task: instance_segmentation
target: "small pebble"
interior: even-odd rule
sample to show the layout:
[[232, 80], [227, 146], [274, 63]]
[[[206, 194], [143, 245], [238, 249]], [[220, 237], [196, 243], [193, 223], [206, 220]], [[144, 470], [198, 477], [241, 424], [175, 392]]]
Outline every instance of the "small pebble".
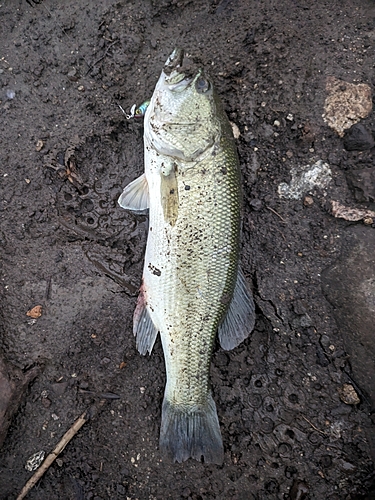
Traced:
[[258, 199], [254, 199], [250, 200], [250, 206], [251, 206], [253, 210], [257, 211], [261, 209], [262, 205], [262, 201]]
[[305, 196], [304, 201], [305, 202], [303, 202], [305, 206], [311, 206], [314, 202], [313, 198], [310, 196]]
[[35, 470], [40, 466], [44, 459], [45, 453], [43, 450], [40, 451], [34, 454], [29, 457], [25, 466], [25, 469], [31, 472]]
[[342, 386], [338, 388], [338, 390], [339, 396], [342, 402], [349, 405], [356, 405], [360, 403], [360, 401], [359, 397], [354, 388], [351, 384], [343, 384]]
[[43, 407], [45, 408], [49, 408], [51, 405], [51, 400], [48, 398], [43, 398], [41, 399]]
[[27, 311], [26, 315], [34, 319], [39, 318], [42, 314], [42, 306], [40, 305], [38, 305]]
[[237, 139], [239, 138], [241, 134], [239, 128], [235, 123], [231, 122], [230, 123], [231, 125], [234, 138]]

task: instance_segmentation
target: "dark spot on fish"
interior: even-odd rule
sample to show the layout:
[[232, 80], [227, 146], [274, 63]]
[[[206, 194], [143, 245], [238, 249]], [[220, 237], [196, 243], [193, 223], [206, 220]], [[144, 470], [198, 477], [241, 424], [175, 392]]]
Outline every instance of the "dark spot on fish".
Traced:
[[185, 185], [185, 190], [190, 190], [190, 186], [189, 185]]
[[150, 263], [149, 263], [148, 267], [152, 274], [157, 275], [155, 276], [159, 276], [161, 275], [161, 271]]
[[221, 168], [220, 170], [223, 175], [226, 175], [227, 173], [227, 168], [225, 167], [221, 167]]
[[174, 194], [175, 190], [173, 189], [171, 189], [170, 192], [170, 194]]
[[231, 298], [229, 294], [223, 294], [220, 300], [221, 303], [224, 304], [229, 304], [230, 300], [231, 300]]

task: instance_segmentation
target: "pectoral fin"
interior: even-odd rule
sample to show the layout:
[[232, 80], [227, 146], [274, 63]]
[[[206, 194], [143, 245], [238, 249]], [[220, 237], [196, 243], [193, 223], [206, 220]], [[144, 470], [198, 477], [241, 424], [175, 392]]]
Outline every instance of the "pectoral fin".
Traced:
[[136, 212], [143, 212], [149, 208], [149, 195], [148, 184], [144, 173], [142, 175], [133, 181], [124, 188], [123, 192], [120, 196], [118, 200], [119, 205], [123, 208], [129, 210]]
[[241, 268], [239, 268], [233, 297], [225, 317], [218, 329], [218, 336], [221, 347], [226, 350], [231, 350], [237, 346], [249, 336], [254, 327], [255, 321], [255, 307], [252, 295], [247, 283], [245, 277]]

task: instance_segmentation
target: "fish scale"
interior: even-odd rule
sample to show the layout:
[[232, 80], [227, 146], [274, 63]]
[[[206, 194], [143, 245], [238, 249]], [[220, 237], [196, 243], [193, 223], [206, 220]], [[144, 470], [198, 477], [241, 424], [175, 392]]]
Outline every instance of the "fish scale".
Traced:
[[180, 462], [191, 457], [209, 463], [223, 463], [224, 451], [216, 409], [211, 393], [209, 378], [210, 365], [216, 334], [223, 349], [233, 349], [248, 336], [253, 328], [255, 316], [253, 299], [239, 264], [239, 255], [241, 199], [241, 184], [238, 158], [230, 125], [210, 80], [200, 67], [192, 72], [191, 65], [184, 66], [183, 52], [177, 48], [169, 58], [160, 77], [146, 112], [144, 125], [145, 173], [126, 187], [119, 200], [121, 207], [139, 212], [148, 208], [150, 220], [142, 284], [134, 316], [133, 329], [140, 354], [151, 353], [157, 334], [160, 333], [165, 360], [167, 379], [163, 403], [159, 445], [163, 457]]

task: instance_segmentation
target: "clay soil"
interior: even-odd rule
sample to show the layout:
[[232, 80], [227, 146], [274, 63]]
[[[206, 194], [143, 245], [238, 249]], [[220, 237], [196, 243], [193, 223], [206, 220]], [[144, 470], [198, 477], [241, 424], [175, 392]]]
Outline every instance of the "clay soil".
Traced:
[[[374, 225], [334, 218], [330, 210], [330, 200], [374, 210], [372, 174], [374, 150], [345, 151], [343, 140], [322, 121], [327, 76], [374, 86], [375, 7], [371, 0], [253, 0], [164, 0], [44, 1], [9, 0], [0, 4], [0, 147], [1, 352], [11, 384], [8, 408], [13, 407], [11, 423], [0, 453], [0, 499], [14, 499], [32, 473], [24, 468], [30, 456], [42, 450], [49, 453], [82, 412], [105, 402], [86, 423], [26, 498], [31, 500], [170, 499], [328, 499], [332, 500], [372, 498], [374, 454], [372, 410], [375, 400], [369, 382], [375, 375], [364, 361], [372, 348], [375, 322]], [[148, 218], [127, 213], [116, 204], [123, 187], [143, 171], [143, 120], [126, 120], [118, 105], [127, 110], [150, 97], [166, 57], [175, 46], [182, 46], [209, 70], [229, 118], [241, 131], [237, 142], [243, 178], [244, 203], [241, 260], [255, 296], [258, 316], [253, 334], [231, 353], [216, 346], [212, 362], [212, 383], [225, 449], [224, 465], [209, 465], [190, 460], [182, 464], [163, 463], [157, 450], [165, 375], [162, 348], [158, 339], [151, 357], [137, 354], [131, 320], [141, 279]], [[315, 188], [293, 200], [278, 197], [278, 184], [291, 181], [291, 170], [320, 160], [330, 165], [332, 180], [325, 189]], [[350, 343], [347, 329], [360, 307], [361, 315], [355, 331], [363, 336]], [[361, 188], [352, 176], [359, 169], [368, 173]], [[371, 134], [375, 128], [372, 114], [362, 122]], [[26, 316], [28, 310], [42, 305], [41, 317]]]

